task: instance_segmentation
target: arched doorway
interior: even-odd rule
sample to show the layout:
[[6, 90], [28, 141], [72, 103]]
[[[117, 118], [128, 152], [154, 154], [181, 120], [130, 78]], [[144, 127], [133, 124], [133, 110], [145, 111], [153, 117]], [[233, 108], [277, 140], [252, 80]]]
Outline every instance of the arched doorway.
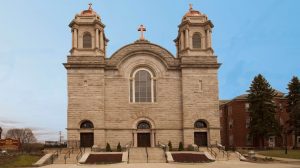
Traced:
[[149, 122], [145, 121], [140, 121], [137, 126], [137, 147], [151, 147], [151, 126]]
[[194, 144], [196, 144], [198, 146], [207, 146], [208, 144], [207, 125], [203, 120], [197, 120], [194, 125], [195, 130], [194, 133]]
[[83, 121], [80, 125], [80, 147], [92, 147], [94, 144], [94, 135], [93, 130], [94, 126], [92, 122], [87, 120]]

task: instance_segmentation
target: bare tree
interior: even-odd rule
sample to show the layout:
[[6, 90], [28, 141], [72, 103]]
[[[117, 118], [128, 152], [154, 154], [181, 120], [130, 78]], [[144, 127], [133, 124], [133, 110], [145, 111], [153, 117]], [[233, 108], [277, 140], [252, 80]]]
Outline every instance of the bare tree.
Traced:
[[21, 128], [23, 129], [15, 128], [13, 129], [9, 129], [6, 134], [6, 138], [19, 139], [22, 144], [27, 143], [35, 143], [37, 140], [33, 133], [31, 129], [27, 128]]

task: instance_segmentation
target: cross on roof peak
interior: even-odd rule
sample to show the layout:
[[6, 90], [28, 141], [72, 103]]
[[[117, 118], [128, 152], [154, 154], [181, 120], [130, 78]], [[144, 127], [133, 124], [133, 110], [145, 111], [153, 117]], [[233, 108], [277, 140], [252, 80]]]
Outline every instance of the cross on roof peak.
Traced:
[[189, 4], [189, 11], [192, 11], [193, 9], [193, 5], [191, 4]]
[[87, 9], [92, 10], [92, 3], [87, 4], [89, 5], [89, 8]]
[[146, 31], [146, 29], [142, 23], [138, 29], [138, 31], [142, 32], [141, 33], [140, 40], [145, 40], [144, 35], [144, 31]]

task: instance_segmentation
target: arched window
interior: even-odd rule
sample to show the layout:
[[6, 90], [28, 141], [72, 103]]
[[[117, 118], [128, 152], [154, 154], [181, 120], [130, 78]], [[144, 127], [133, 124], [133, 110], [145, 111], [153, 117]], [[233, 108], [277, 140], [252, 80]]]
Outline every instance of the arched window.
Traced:
[[201, 48], [201, 34], [197, 32], [198, 33], [194, 33], [192, 39], [193, 44], [193, 48]]
[[130, 101], [133, 102], [155, 102], [155, 91], [156, 93], [155, 87], [156, 83], [153, 75], [152, 72], [147, 69], [143, 68], [141, 68], [137, 70], [132, 74], [132, 77], [130, 81]]
[[137, 125], [137, 129], [150, 129], [151, 128], [150, 124], [146, 121], [142, 121], [138, 123], [140, 124]]
[[86, 32], [85, 34], [84, 32], [83, 39], [83, 48], [92, 48], [92, 39], [91, 34]]
[[195, 122], [194, 127], [197, 128], [207, 128], [207, 124], [203, 121], [201, 120], [199, 120]]
[[80, 128], [94, 128], [94, 127], [92, 122], [87, 120], [87, 121], [82, 122], [80, 126]]

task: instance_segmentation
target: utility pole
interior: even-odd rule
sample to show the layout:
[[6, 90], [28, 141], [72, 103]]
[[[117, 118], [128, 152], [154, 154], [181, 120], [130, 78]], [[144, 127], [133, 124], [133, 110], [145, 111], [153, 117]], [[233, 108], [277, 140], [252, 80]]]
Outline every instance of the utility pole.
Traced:
[[59, 145], [61, 145], [62, 138], [61, 131], [59, 131]]
[[0, 127], [0, 138], [1, 140], [2, 133], [3, 129], [2, 131], [2, 127]]

